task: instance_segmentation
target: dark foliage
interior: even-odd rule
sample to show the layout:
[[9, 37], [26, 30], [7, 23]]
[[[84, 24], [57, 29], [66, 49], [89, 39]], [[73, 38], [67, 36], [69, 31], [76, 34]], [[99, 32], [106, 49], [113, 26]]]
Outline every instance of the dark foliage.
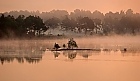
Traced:
[[[138, 13], [134, 13], [133, 10], [129, 9], [125, 12], [123, 11], [117, 12], [115, 13], [111, 12], [104, 14], [98, 11], [91, 12], [89, 11], [81, 10], [77, 9], [75, 10], [69, 14], [67, 11], [63, 10], [55, 10], [48, 12], [44, 12], [40, 13], [39, 11], [35, 12], [23, 11], [12, 11], [8, 13], [8, 12], [1, 14], [0, 19], [0, 37], [4, 37], [8, 38], [13, 37], [29, 37], [40, 36], [44, 35], [44, 31], [45, 33], [49, 27], [50, 28], [54, 29], [58, 27], [62, 27], [60, 28], [65, 30], [63, 31], [75, 31], [76, 27], [79, 33], [83, 30], [85, 31], [85, 35], [89, 30], [93, 31], [96, 28], [100, 26], [102, 26], [103, 30], [103, 34], [101, 35], [117, 34], [123, 35], [124, 34], [131, 34], [133, 35], [140, 34], [140, 14]], [[39, 16], [34, 16], [34, 15], [38, 15]], [[24, 15], [19, 15], [22, 14]]]
[[29, 16], [25, 18], [25, 17], [24, 15], [20, 15], [16, 18], [13, 18], [15, 17], [10, 15], [6, 16], [5, 16], [2, 14], [0, 18], [0, 37], [3, 38], [11, 38], [20, 37], [24, 37], [35, 36], [35, 34], [39, 35], [39, 36], [48, 29], [43, 22], [43, 20], [38, 16]]

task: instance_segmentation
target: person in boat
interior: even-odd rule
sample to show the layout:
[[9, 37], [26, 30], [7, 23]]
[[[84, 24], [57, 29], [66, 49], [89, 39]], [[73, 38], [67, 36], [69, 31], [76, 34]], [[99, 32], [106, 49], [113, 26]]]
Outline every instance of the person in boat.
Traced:
[[68, 49], [73, 49], [74, 47], [78, 48], [77, 43], [73, 40], [75, 39], [71, 38], [70, 39], [68, 42]]
[[127, 50], [127, 48], [124, 48], [125, 53]]
[[66, 48], [66, 46], [67, 45], [63, 44], [63, 48]]
[[54, 45], [54, 49], [56, 49], [60, 48], [59, 44], [55, 43]]

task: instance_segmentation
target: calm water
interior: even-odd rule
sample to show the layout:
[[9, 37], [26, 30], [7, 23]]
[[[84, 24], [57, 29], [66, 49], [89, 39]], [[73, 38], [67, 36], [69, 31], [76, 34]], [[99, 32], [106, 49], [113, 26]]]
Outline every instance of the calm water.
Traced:
[[[31, 41], [29, 46], [29, 40], [28, 43], [18, 42], [14, 42], [13, 44], [9, 43], [10, 45], [4, 43], [3, 45], [1, 42], [0, 55], [0, 81], [140, 81], [140, 52], [138, 51], [132, 51], [123, 52], [114, 50], [110, 51], [102, 51], [98, 52], [92, 51], [63, 51], [59, 52], [53, 51], [55, 52], [44, 50], [48, 48], [49, 47], [41, 43]], [[41, 42], [46, 42], [44, 41], [43, 41]], [[51, 42], [48, 43], [51, 44]]]

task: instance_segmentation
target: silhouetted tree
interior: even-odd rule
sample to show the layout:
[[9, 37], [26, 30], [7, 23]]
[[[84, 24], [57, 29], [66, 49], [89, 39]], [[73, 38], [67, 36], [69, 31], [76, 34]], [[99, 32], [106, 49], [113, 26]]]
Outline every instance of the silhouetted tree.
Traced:
[[10, 36], [10, 38], [17, 37], [26, 36], [28, 34], [35, 36], [35, 32], [36, 33], [40, 35], [41, 31], [42, 33], [44, 32], [48, 29], [43, 22], [43, 20], [38, 16], [30, 16], [25, 18], [25, 16], [23, 15], [19, 15], [15, 20], [14, 16], [9, 15], [5, 17], [3, 13], [0, 18], [0, 37], [5, 37], [9, 38]]
[[30, 16], [26, 18], [25, 21], [25, 26], [27, 30], [27, 34], [34, 36], [35, 36], [35, 34], [36, 32], [39, 36], [41, 32], [41, 31], [45, 32], [42, 30], [46, 28], [47, 31], [47, 28], [44, 23], [43, 24], [43, 20], [38, 16]]
[[45, 21], [46, 26], [47, 26], [53, 29], [57, 27], [59, 25], [60, 21], [58, 18], [52, 17], [54, 18], [49, 19]]
[[94, 23], [93, 20], [88, 17], [86, 17], [79, 19], [79, 23], [78, 21], [79, 26], [81, 29], [85, 29], [85, 35], [87, 33], [87, 29], [89, 29], [93, 30], [95, 26], [94, 27]]
[[70, 21], [72, 21], [68, 18], [67, 14], [63, 20], [62, 19], [62, 24], [61, 25], [67, 30], [65, 31], [69, 30], [69, 29], [71, 25]]
[[24, 15], [19, 15], [16, 19], [17, 24], [18, 28], [17, 29], [17, 35], [22, 36], [24, 35], [25, 36], [27, 32], [26, 30], [24, 21], [25, 17]]
[[[67, 31], [71, 30], [72, 31], [79, 30], [77, 31], [81, 32], [81, 30], [85, 30], [85, 34], [87, 31], [87, 29], [92, 30], [98, 25], [102, 25], [103, 29], [105, 35], [114, 33], [119, 34], [128, 34], [126, 33], [135, 34], [139, 33], [140, 27], [140, 14], [138, 13], [134, 13], [132, 9], [128, 9], [125, 13], [122, 9], [120, 12], [116, 12], [114, 13], [110, 11], [104, 15], [104, 14], [98, 11], [97, 10], [92, 13], [90, 11], [86, 10], [75, 9], [73, 13], [72, 11], [70, 14], [65, 10], [53, 10], [49, 12], [44, 12], [40, 13], [39, 11], [34, 11], [30, 12], [26, 10], [25, 11], [19, 10], [21, 11], [13, 11], [2, 13], [0, 13], [1, 14], [0, 19], [0, 37], [11, 37], [18, 36], [18, 37], [31, 35], [32, 36], [39, 35], [47, 31], [48, 27], [52, 28], [53, 29], [59, 26], [61, 26], [61, 28], [63, 28]], [[45, 24], [43, 23], [45, 20]], [[38, 16], [33, 16], [36, 15]], [[21, 15], [22, 14], [24, 15]]]

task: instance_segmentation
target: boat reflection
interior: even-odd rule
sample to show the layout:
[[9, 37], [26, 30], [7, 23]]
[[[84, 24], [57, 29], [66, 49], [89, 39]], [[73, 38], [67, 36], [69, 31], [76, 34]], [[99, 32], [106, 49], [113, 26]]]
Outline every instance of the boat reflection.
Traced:
[[[99, 52], [95, 51], [71, 51], [73, 50], [65, 51], [54, 51], [47, 53], [46, 53], [47, 51], [42, 50], [45, 48], [41, 49], [37, 48], [39, 47], [26, 47], [26, 49], [24, 48], [25, 49], [21, 49], [13, 50], [15, 49], [9, 50], [1, 50], [0, 53], [0, 61], [2, 65], [5, 63], [10, 63], [14, 61], [17, 61], [19, 63], [25, 63], [34, 64], [38, 63], [42, 60], [43, 60], [42, 58], [44, 54], [46, 55], [50, 55], [52, 56], [53, 54], [54, 58], [56, 58], [63, 57], [69, 59], [69, 60], [80, 59], [88, 59], [92, 60], [91, 59], [95, 60], [102, 59], [110, 59], [111, 56], [111, 60], [115, 59], [113, 58], [118, 59], [118, 55], [120, 59], [120, 57], [125, 57], [127, 58], [129, 56], [137, 57], [140, 56], [140, 51], [125, 51], [127, 52], [116, 51], [110, 50], [112, 51], [99, 51], [101, 52], [97, 51]], [[63, 58], [59, 58], [62, 60], [63, 60]], [[82, 57], [84, 58], [81, 58]]]
[[59, 52], [55, 51], [56, 52], [52, 52], [54, 53], [54, 57], [56, 58], [61, 54]]
[[101, 52], [93, 51], [61, 51], [63, 52], [57, 51], [53, 52], [54, 54], [55, 59], [57, 57], [58, 58], [61, 54], [65, 57], [69, 59], [74, 59], [77, 57], [75, 56], [80, 56], [84, 58], [88, 58], [92, 56], [107, 56], [111, 55], [109, 56], [114, 55], [112, 56], [117, 55], [118, 55], [122, 57], [131, 56], [140, 56], [140, 52], [138, 51], [133, 52], [135, 51], [120, 52], [122, 51], [116, 51], [110, 50], [112, 51], [99, 51]]
[[[77, 52], [73, 51], [63, 51], [62, 55], [63, 53], [63, 57], [64, 56], [70, 59], [72, 59], [76, 58]], [[56, 51], [54, 52], [53, 53], [55, 58], [59, 56], [61, 53]]]
[[87, 54], [81, 55], [85, 58], [88, 58], [90, 56]]
[[72, 59], [76, 58], [77, 52], [73, 51], [70, 51], [66, 54], [68, 54], [68, 58], [71, 59]]

